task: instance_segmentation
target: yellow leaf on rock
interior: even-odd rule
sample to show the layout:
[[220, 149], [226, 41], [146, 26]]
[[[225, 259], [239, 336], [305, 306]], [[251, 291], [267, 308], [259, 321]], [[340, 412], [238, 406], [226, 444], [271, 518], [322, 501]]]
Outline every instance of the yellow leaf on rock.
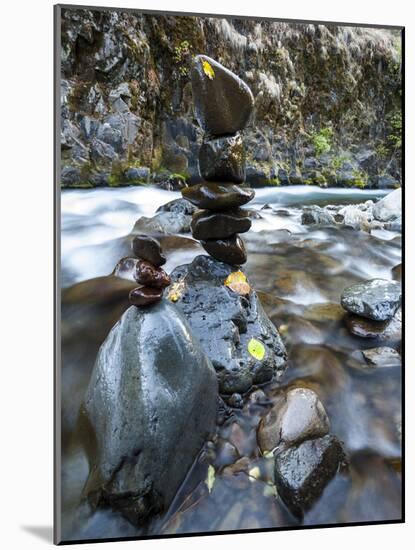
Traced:
[[215, 482], [215, 470], [213, 466], [211, 465], [209, 465], [207, 475], [205, 482], [207, 486], [209, 493], [211, 493], [213, 486]]
[[215, 75], [214, 71], [212, 67], [208, 61], [202, 59], [202, 64], [203, 70], [206, 76], [212, 81]]
[[185, 284], [184, 281], [177, 281], [171, 285], [167, 296], [167, 299], [173, 302], [177, 302], [181, 297], [183, 293], [185, 288]]
[[227, 286], [234, 292], [243, 295], [247, 295], [251, 291], [251, 287], [247, 281], [246, 275], [241, 271], [237, 271], [229, 274], [224, 283]]
[[265, 348], [263, 344], [259, 340], [252, 338], [251, 339], [248, 344], [248, 350], [251, 355], [256, 359], [261, 360], [264, 358], [265, 354]]

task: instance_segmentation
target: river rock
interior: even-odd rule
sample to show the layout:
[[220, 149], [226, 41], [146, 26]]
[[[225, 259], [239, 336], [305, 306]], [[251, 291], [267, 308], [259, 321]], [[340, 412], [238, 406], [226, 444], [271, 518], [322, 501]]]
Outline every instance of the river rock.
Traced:
[[390, 193], [374, 205], [373, 210], [373, 214], [376, 220], [383, 222], [389, 222], [397, 218], [401, 217], [402, 213], [402, 194], [401, 189], [397, 189]]
[[139, 234], [134, 237], [132, 241], [132, 248], [133, 252], [137, 257], [147, 261], [154, 265], [154, 266], [158, 267], [166, 263], [166, 258], [162, 254], [160, 243], [155, 239], [147, 235]]
[[138, 287], [132, 290], [129, 295], [129, 299], [131, 304], [137, 306], [147, 306], [153, 304], [157, 302], [161, 299], [163, 292], [161, 288], [148, 287], [144, 286], [145, 287]]
[[401, 366], [401, 358], [398, 352], [392, 348], [384, 346], [386, 347], [380, 347], [363, 350], [361, 352], [368, 365], [372, 367], [392, 367]]
[[251, 91], [247, 84], [232, 72], [216, 61], [206, 55], [199, 55], [194, 58], [191, 77], [196, 117], [202, 129], [211, 136], [220, 136], [233, 134], [245, 128], [249, 122], [253, 113], [254, 99]]
[[345, 289], [341, 296], [341, 305], [345, 310], [363, 317], [377, 321], [383, 321], [390, 320], [400, 306], [402, 296], [400, 283], [393, 281], [381, 279], [374, 279], [353, 285]]
[[214, 369], [193, 335], [183, 314], [172, 304], [163, 300], [151, 309], [143, 310], [133, 307], [128, 309], [111, 331], [99, 351], [80, 415], [80, 435], [88, 456], [90, 472], [83, 493], [93, 507], [101, 505], [117, 509], [134, 524], [141, 525], [151, 516], [167, 509], [208, 435], [214, 431], [217, 402], [217, 382]]
[[157, 208], [156, 213], [163, 212], [173, 212], [177, 214], [183, 214], [187, 216], [191, 216], [197, 211], [197, 207], [195, 206], [187, 200], [183, 198], [178, 198], [180, 199], [175, 199]]
[[190, 231], [191, 216], [182, 213], [170, 212], [160, 212], [149, 218], [143, 216], [136, 221], [133, 229], [133, 233], [139, 233], [152, 235], [157, 234], [169, 234], [186, 233]]
[[[286, 351], [278, 332], [265, 313], [254, 290], [247, 296], [243, 296], [229, 289], [224, 283], [234, 268], [205, 255], [195, 257], [192, 263], [177, 267], [171, 274], [172, 283], [168, 295], [184, 313], [192, 329], [193, 334], [197, 337], [216, 370], [221, 393], [228, 394], [237, 393], [244, 394], [254, 384], [264, 383], [274, 378], [279, 381], [286, 367]], [[248, 351], [248, 345], [253, 338], [264, 346], [264, 355], [255, 357]]]
[[301, 218], [301, 223], [304, 225], [331, 225], [335, 223], [334, 216], [324, 209], [318, 206], [311, 206], [304, 209]]
[[325, 435], [324, 437], [305, 441], [278, 454], [275, 458], [275, 482], [279, 495], [291, 511], [297, 516], [301, 518], [305, 513], [321, 495], [326, 485], [334, 476], [345, 459], [344, 452], [342, 446], [336, 437], [331, 435]]
[[245, 179], [245, 151], [240, 133], [233, 136], [226, 136], [213, 139], [205, 139], [202, 144], [199, 153], [199, 167], [202, 178], [208, 181], [242, 183]]
[[280, 400], [276, 404], [261, 421], [258, 428], [257, 440], [262, 452], [271, 451], [280, 446], [291, 446], [307, 439], [321, 437], [327, 434], [330, 428], [330, 423], [323, 405], [314, 391], [306, 388], [296, 388], [291, 390]]
[[221, 184], [211, 183], [207, 184], [201, 183], [182, 190], [183, 197], [199, 208], [203, 209], [218, 210], [222, 210], [241, 206], [253, 199], [255, 192], [251, 189], [229, 184]]
[[214, 258], [222, 262], [232, 265], [240, 265], [246, 262], [247, 256], [244, 244], [241, 238], [237, 234], [225, 239], [213, 239], [201, 240], [200, 242], [204, 249]]
[[210, 211], [204, 210], [199, 211], [193, 215], [191, 226], [192, 234], [195, 239], [217, 239], [230, 237], [236, 233], [243, 233], [248, 231], [252, 224], [248, 211], [241, 209], [231, 209], [223, 212], [214, 213]]
[[398, 309], [394, 317], [389, 321], [374, 321], [357, 315], [349, 314], [345, 316], [345, 323], [349, 331], [354, 335], [363, 338], [373, 339], [382, 342], [387, 342], [390, 344], [397, 343], [401, 340], [402, 330], [401, 309]]
[[170, 278], [166, 272], [163, 269], [154, 267], [154, 265], [149, 262], [142, 260], [138, 260], [135, 267], [135, 274], [134, 278], [139, 284], [146, 285], [151, 287], [160, 288], [164, 288], [170, 285]]

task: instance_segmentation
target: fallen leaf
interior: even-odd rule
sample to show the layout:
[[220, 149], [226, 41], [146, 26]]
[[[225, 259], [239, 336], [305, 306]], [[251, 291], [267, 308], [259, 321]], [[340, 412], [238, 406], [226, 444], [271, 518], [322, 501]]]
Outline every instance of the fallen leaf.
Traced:
[[209, 493], [211, 493], [213, 486], [215, 482], [215, 470], [213, 466], [209, 464], [208, 469], [207, 477], [205, 481], [205, 482], [207, 486]]
[[260, 360], [260, 361], [264, 358], [265, 354], [265, 348], [263, 344], [258, 340], [252, 337], [248, 344], [248, 350], [251, 355], [256, 359]]
[[231, 272], [224, 282], [224, 284], [234, 292], [243, 295], [247, 295], [251, 292], [251, 288], [244, 273], [241, 271]]
[[202, 64], [203, 70], [206, 76], [212, 81], [215, 75], [214, 71], [212, 67], [208, 61], [202, 59]]

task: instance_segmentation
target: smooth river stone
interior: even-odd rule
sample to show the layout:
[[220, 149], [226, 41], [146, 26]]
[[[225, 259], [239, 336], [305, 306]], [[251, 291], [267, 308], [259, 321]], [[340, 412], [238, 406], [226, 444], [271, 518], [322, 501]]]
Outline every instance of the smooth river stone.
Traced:
[[135, 236], [132, 242], [132, 249], [134, 253], [137, 257], [147, 261], [154, 265], [154, 266], [158, 267], [166, 263], [166, 258], [162, 254], [160, 243], [155, 239], [147, 235], [141, 234]]
[[192, 234], [195, 239], [221, 239], [229, 237], [237, 233], [242, 233], [247, 232], [250, 228], [252, 223], [250, 219], [247, 211], [240, 209], [234, 209], [216, 213], [206, 210], [200, 210], [193, 215], [191, 226]]
[[210, 136], [220, 136], [232, 134], [245, 128], [249, 122], [253, 112], [254, 100], [252, 92], [246, 83], [235, 74], [213, 59], [204, 55], [199, 55], [194, 58], [191, 74], [191, 78], [196, 117], [201, 127]]
[[201, 183], [182, 190], [183, 197], [199, 208], [213, 210], [222, 210], [240, 206], [245, 204], [254, 198], [255, 193], [252, 189], [231, 184]]
[[374, 279], [353, 285], [345, 289], [341, 296], [341, 304], [343, 308], [351, 313], [376, 321], [386, 321], [392, 319], [394, 315], [400, 306], [402, 297], [401, 286], [400, 282], [381, 279]]
[[153, 304], [157, 302], [162, 299], [163, 290], [159, 288], [149, 287], [146, 286], [142, 287], [138, 287], [132, 290], [129, 295], [129, 299], [131, 304], [137, 306], [147, 306]]
[[241, 136], [237, 135], [204, 140], [199, 151], [199, 167], [202, 178], [208, 181], [223, 182], [243, 183], [246, 175], [245, 166], [246, 155]]
[[241, 238], [237, 235], [233, 235], [232, 237], [225, 239], [209, 239], [200, 241], [204, 249], [214, 258], [222, 262], [232, 265], [239, 265], [245, 263], [247, 259], [247, 256], [244, 244]]
[[162, 268], [158, 268], [154, 267], [151, 263], [144, 260], [138, 260], [137, 264], [136, 264], [134, 277], [136, 281], [140, 284], [145, 285], [152, 287], [159, 288], [164, 288], [170, 285], [170, 278], [166, 272]]

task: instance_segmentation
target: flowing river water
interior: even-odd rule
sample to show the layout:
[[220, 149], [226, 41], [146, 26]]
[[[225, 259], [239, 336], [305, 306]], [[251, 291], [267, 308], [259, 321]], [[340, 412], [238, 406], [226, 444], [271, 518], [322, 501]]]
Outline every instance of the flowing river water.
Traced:
[[[243, 236], [247, 246], [248, 261], [244, 268], [251, 285], [258, 293], [268, 315], [279, 329], [289, 355], [288, 367], [282, 382], [283, 388], [308, 387], [316, 392], [326, 408], [331, 424], [331, 430], [344, 444], [350, 463], [347, 472], [341, 472], [329, 483], [320, 499], [304, 518], [302, 524], [318, 524], [392, 520], [401, 517], [401, 367], [370, 369], [352, 354], [356, 351], [378, 345], [372, 340], [352, 336], [345, 327], [339, 302], [342, 290], [353, 283], [372, 278], [392, 278], [392, 268], [401, 263], [401, 234], [392, 231], [374, 230], [371, 234], [341, 226], [319, 227], [301, 225], [302, 207], [309, 204], [330, 205], [359, 203], [380, 198], [385, 192], [295, 186], [291, 187], [258, 189], [254, 200], [248, 207], [259, 212], [249, 233]], [[62, 305], [62, 434], [63, 452], [62, 489], [63, 535], [66, 540], [292, 526], [299, 524], [276, 495], [272, 477], [272, 460], [260, 456], [256, 442], [256, 427], [282, 390], [272, 384], [251, 392], [243, 409], [236, 410], [219, 429], [219, 437], [215, 449], [208, 447], [201, 453], [167, 513], [153, 522], [145, 532], [139, 531], [115, 513], [105, 510], [91, 515], [85, 506], [79, 506], [79, 496], [87, 474], [86, 459], [72, 438], [77, 414], [98, 349], [111, 327], [128, 306], [128, 290], [134, 286], [131, 282], [111, 275], [118, 261], [129, 254], [129, 234], [139, 216], [152, 216], [157, 208], [181, 194], [150, 187], [63, 191], [61, 199], [62, 223], [61, 243]], [[189, 261], [204, 250], [187, 234], [164, 237], [163, 245], [168, 258], [166, 271]], [[213, 465], [212, 487], [207, 486], [208, 463]], [[399, 349], [399, 341], [387, 344]]]

